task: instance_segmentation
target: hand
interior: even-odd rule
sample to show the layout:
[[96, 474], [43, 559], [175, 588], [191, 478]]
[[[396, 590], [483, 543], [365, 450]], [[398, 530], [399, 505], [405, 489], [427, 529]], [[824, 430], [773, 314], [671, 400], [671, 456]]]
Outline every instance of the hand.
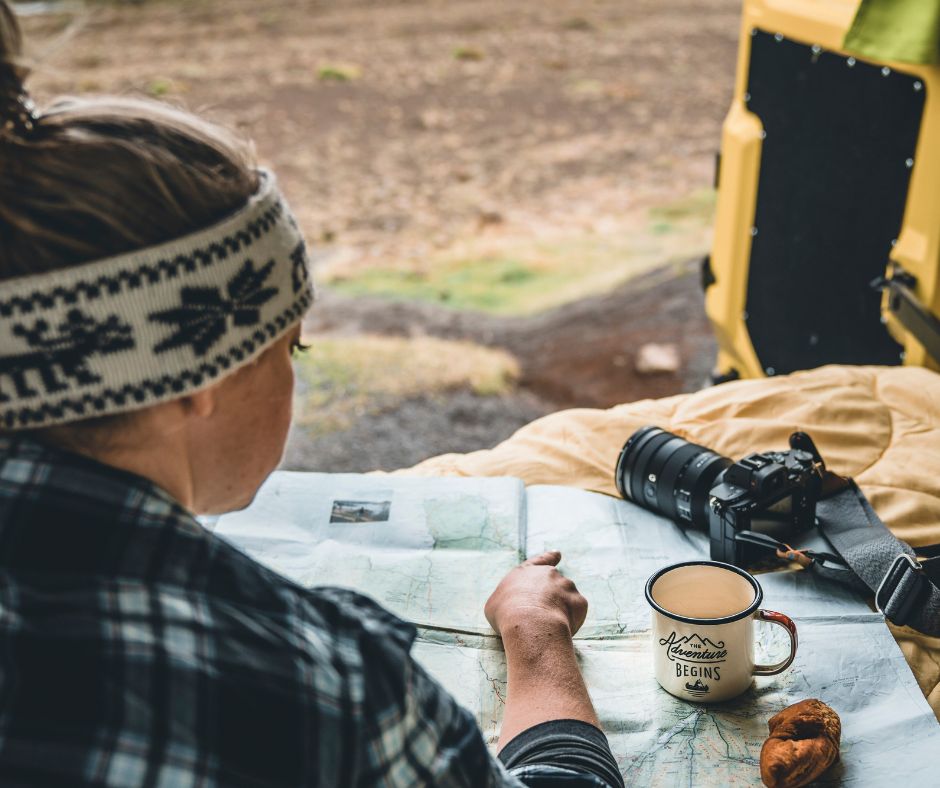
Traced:
[[524, 562], [506, 575], [486, 603], [484, 610], [487, 619], [496, 632], [505, 637], [534, 627], [541, 629], [560, 627], [570, 636], [577, 632], [583, 623], [587, 614], [588, 602], [578, 591], [574, 583], [557, 571], [556, 567], [562, 558], [559, 551], [549, 551]]

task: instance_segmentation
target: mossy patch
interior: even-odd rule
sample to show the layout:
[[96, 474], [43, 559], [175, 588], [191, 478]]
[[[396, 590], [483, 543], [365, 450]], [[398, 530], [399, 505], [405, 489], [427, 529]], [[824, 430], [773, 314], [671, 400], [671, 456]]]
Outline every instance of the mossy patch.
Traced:
[[485, 57], [485, 53], [481, 48], [465, 45], [456, 47], [453, 51], [453, 56], [456, 60], [477, 62], [482, 61]]
[[363, 270], [350, 279], [339, 278], [333, 282], [335, 287], [345, 293], [353, 295], [376, 295], [393, 298], [412, 299], [437, 302], [453, 308], [509, 313], [525, 309], [524, 303], [563, 284], [570, 277], [566, 272], [509, 257], [484, 255], [480, 257], [460, 258], [441, 261], [425, 271], [388, 268], [371, 268]]
[[148, 95], [157, 98], [161, 97], [171, 92], [174, 86], [173, 82], [168, 79], [159, 78], [151, 80], [145, 87], [145, 90]]
[[319, 66], [317, 70], [318, 80], [326, 82], [347, 82], [354, 81], [360, 78], [362, 74], [362, 68], [356, 64], [346, 63], [330, 63]]

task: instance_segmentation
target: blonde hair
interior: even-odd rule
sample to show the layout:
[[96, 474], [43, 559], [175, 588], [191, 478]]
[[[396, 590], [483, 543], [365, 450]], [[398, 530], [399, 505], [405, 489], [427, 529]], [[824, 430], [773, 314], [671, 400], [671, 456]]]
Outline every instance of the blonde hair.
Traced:
[[[8, 0], [0, 0], [0, 280], [65, 268], [170, 240], [212, 224], [242, 206], [259, 185], [253, 143], [183, 110], [153, 100], [127, 97], [59, 97], [40, 112], [34, 129], [21, 135], [4, 132], [4, 97], [24, 93], [23, 82], [29, 72], [22, 59], [22, 33]], [[88, 428], [114, 424], [114, 416], [88, 420]]]

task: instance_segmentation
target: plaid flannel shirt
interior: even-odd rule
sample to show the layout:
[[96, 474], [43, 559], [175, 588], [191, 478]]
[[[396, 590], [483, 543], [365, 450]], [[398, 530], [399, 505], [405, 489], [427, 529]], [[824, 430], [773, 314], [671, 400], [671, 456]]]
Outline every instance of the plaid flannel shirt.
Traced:
[[[409, 657], [415, 629], [359, 594], [338, 589], [305, 590], [263, 567], [204, 528], [170, 496], [146, 479], [39, 443], [22, 435], [0, 436], [0, 784], [83, 786], [302, 786], [523, 785], [489, 754], [475, 720]], [[545, 770], [531, 784], [547, 784]], [[532, 775], [531, 765], [516, 772]]]

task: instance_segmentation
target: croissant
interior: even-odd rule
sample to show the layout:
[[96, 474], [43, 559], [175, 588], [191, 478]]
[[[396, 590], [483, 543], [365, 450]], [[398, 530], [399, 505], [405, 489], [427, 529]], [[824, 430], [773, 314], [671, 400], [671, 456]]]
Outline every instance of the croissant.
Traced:
[[841, 734], [841, 723], [838, 714], [826, 704], [816, 699], [808, 699], [788, 707], [771, 718], [768, 723], [770, 735], [762, 747], [760, 759], [761, 780], [769, 788], [798, 788], [812, 782], [824, 772], [838, 759]]

